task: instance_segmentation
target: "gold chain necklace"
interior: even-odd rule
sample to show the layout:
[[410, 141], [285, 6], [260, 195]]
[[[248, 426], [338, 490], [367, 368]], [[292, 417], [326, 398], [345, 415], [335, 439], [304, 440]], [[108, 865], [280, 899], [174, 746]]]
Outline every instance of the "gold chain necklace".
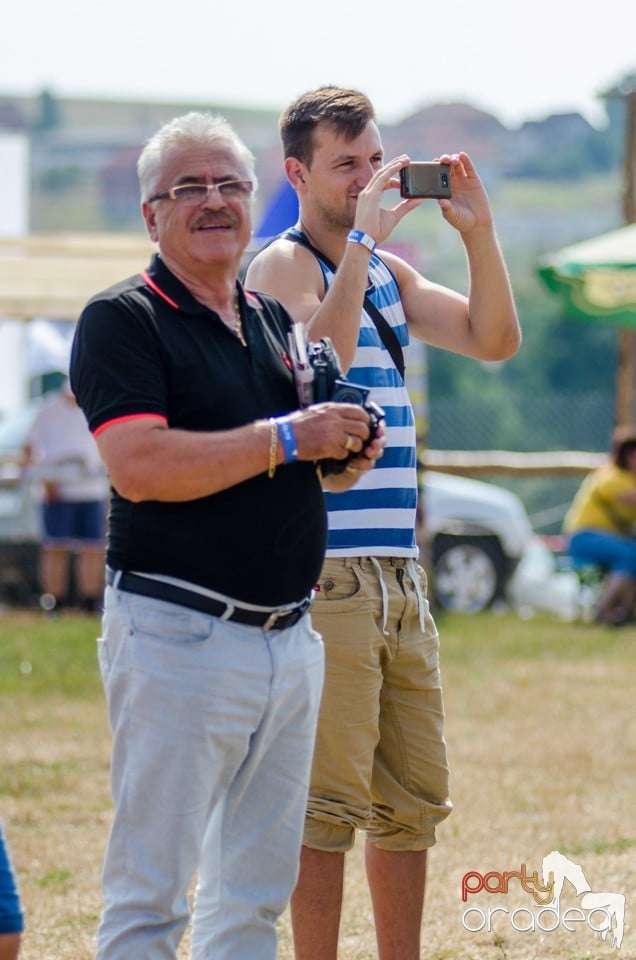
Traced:
[[236, 335], [243, 347], [247, 347], [247, 344], [244, 335], [238, 299], [238, 295], [235, 295], [233, 306], [234, 306], [235, 321], [231, 328], [232, 332]]

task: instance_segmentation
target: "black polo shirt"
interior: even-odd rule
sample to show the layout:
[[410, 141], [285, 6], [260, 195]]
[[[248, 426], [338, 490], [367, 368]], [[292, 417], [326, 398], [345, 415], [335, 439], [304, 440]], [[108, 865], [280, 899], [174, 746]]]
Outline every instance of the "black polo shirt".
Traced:
[[[72, 348], [71, 379], [73, 390], [93, 432], [118, 419], [153, 414], [166, 418], [169, 427], [198, 431], [225, 430], [297, 409], [298, 403], [288, 356], [287, 337], [291, 321], [283, 307], [271, 297], [247, 293], [238, 285], [240, 309], [247, 349], [227, 328], [218, 315], [198, 302], [155, 254], [148, 270], [129, 278], [92, 298], [80, 316]], [[278, 467], [272, 480], [265, 472], [222, 492], [187, 502], [131, 502], [112, 489], [108, 528], [107, 561], [112, 568], [164, 574], [188, 580], [248, 602], [274, 606], [306, 597], [318, 578], [326, 543], [326, 518], [323, 494], [312, 462], [298, 462]]]

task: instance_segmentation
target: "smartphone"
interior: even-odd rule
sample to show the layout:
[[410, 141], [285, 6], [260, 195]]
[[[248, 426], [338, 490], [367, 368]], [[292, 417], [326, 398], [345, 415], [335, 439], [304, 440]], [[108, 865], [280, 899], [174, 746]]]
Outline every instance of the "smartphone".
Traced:
[[400, 170], [400, 195], [405, 198], [451, 198], [451, 183], [450, 164], [438, 162], [413, 162]]

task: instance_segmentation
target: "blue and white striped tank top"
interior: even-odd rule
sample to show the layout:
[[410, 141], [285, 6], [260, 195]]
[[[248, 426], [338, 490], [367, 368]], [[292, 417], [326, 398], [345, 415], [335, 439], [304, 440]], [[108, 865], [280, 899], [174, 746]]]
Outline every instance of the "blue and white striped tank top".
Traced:
[[[326, 494], [329, 530], [327, 556], [378, 556], [417, 557], [419, 552], [415, 539], [415, 523], [417, 499], [416, 444], [415, 418], [406, 387], [378, 333], [372, 319], [363, 310], [357, 349], [347, 377], [352, 381], [371, 388], [370, 398], [386, 410], [386, 429], [387, 443], [383, 455], [372, 471], [365, 473], [352, 489], [344, 493]], [[370, 287], [366, 294], [394, 330], [406, 356], [409, 337], [396, 279], [390, 269], [377, 255], [372, 254], [369, 266]], [[332, 281], [335, 273], [319, 258], [327, 287]]]

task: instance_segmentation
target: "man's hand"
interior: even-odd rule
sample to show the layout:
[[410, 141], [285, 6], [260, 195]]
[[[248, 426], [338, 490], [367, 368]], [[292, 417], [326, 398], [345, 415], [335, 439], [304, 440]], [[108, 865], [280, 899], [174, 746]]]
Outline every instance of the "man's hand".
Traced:
[[[437, 200], [443, 215], [449, 224], [463, 234], [480, 227], [492, 228], [492, 216], [486, 191], [468, 154], [461, 152], [457, 154], [443, 154], [434, 160], [450, 164], [452, 198]], [[376, 172], [358, 196], [354, 228], [369, 234], [379, 245], [387, 238], [405, 215], [424, 201], [420, 199], [403, 199], [390, 209], [385, 209], [381, 206], [384, 193], [391, 189], [400, 189], [399, 171], [410, 163], [410, 158], [404, 154], [387, 163]]]
[[330, 458], [341, 460], [353, 453], [360, 453], [369, 436], [369, 415], [362, 407], [356, 404], [333, 402], [327, 402], [312, 405], [289, 415], [294, 430], [299, 460], [320, 460]]
[[345, 473], [355, 474], [359, 474], [367, 472], [375, 466], [376, 461], [382, 457], [386, 443], [386, 439], [385, 430], [382, 422], [377, 431], [376, 437], [365, 448], [361, 455], [350, 460], [345, 469]]
[[492, 216], [486, 191], [469, 156], [464, 152], [453, 155], [444, 154], [437, 159], [451, 165], [451, 198], [437, 200], [443, 215], [447, 222], [461, 233], [465, 234], [479, 227], [492, 228]]
[[385, 192], [400, 187], [399, 171], [410, 163], [410, 158], [405, 154], [389, 162], [375, 172], [365, 187], [359, 194], [357, 200], [354, 228], [370, 235], [379, 245], [385, 240], [404, 216], [423, 202], [419, 199], [402, 199], [391, 209], [382, 208], [382, 202]]
[[342, 492], [354, 486], [365, 473], [372, 470], [378, 460], [382, 457], [386, 443], [385, 424], [381, 421], [377, 429], [376, 435], [360, 455], [351, 459], [342, 473], [336, 474], [330, 474], [322, 477], [322, 485], [325, 490], [334, 493]]

